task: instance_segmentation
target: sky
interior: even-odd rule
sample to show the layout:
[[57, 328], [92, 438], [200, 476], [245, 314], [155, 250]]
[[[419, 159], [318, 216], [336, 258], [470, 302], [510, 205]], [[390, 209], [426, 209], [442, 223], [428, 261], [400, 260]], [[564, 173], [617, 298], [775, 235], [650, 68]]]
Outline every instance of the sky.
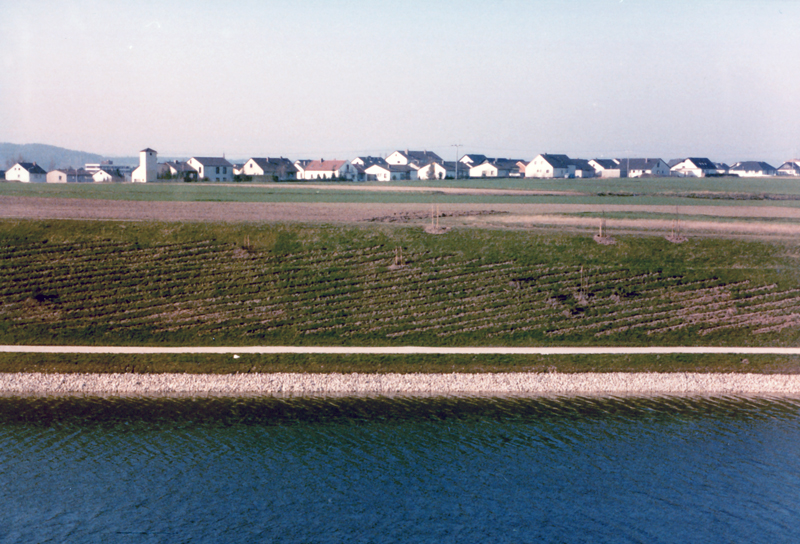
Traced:
[[528, 160], [541, 153], [563, 153], [576, 158], [649, 157], [668, 159], [698, 156], [717, 161], [764, 160], [776, 166], [800, 155], [800, 0], [343, 0], [181, 1], [0, 0], [0, 142], [42, 143], [111, 156], [132, 156], [148, 146], [163, 156], [203, 156], [349, 159], [359, 155], [385, 155], [397, 149], [431, 149], [450, 161], [465, 152]]

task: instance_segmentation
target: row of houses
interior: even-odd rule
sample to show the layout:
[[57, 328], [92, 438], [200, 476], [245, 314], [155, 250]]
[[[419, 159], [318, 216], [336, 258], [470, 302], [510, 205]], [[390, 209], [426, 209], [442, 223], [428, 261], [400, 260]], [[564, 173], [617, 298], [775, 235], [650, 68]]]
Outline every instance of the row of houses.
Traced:
[[782, 176], [800, 176], [800, 160], [787, 161], [777, 169], [761, 161], [737, 162], [730, 166], [701, 157], [693, 157], [666, 162], [659, 158], [577, 159], [561, 154], [540, 154], [530, 161], [522, 159], [492, 158], [479, 154], [465, 154], [457, 161], [446, 161], [431, 151], [396, 151], [386, 157], [361, 156], [350, 160], [291, 160], [281, 157], [250, 158], [243, 164], [233, 164], [223, 157], [193, 157], [185, 161], [157, 162], [157, 151], [148, 148], [140, 151], [140, 164], [138, 168], [115, 167], [111, 162], [87, 165], [80, 169], [60, 169], [47, 172], [35, 163], [19, 162], [5, 173], [5, 179], [26, 182], [66, 183], [77, 182], [113, 182], [118, 181], [151, 182], [160, 179], [178, 179], [186, 181], [230, 182], [243, 177], [262, 177], [278, 181], [315, 180], [379, 181], [484, 178], [601, 178], [741, 176], [745, 177]]

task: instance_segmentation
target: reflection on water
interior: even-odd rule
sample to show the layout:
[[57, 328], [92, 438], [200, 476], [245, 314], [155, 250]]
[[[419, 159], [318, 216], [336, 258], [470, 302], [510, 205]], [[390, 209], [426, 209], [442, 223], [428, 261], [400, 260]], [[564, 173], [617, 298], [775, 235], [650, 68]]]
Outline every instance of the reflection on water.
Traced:
[[796, 541], [800, 535], [796, 522], [800, 514], [800, 398], [677, 397], [636, 398], [552, 397], [199, 398], [0, 397], [0, 542], [89, 541], [172, 542], [176, 541], [387, 542], [426, 541], [479, 542], [573, 541], [640, 542], [732, 541], [751, 542]]

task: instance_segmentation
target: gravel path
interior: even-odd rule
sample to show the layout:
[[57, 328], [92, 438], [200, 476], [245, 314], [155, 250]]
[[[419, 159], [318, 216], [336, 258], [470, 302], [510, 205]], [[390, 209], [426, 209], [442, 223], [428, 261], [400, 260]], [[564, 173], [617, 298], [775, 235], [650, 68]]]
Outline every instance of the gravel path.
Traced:
[[555, 394], [654, 395], [748, 395], [791, 396], [800, 394], [800, 375], [660, 373], [594, 373], [572, 374], [549, 373], [447, 374], [244, 374], [225, 375], [169, 374], [63, 374], [21, 373], [17, 374], [0, 374], [0, 393], [7, 395], [21, 394], [54, 395], [78, 394], [145, 395], [167, 395], [171, 394], [236, 396], [257, 394], [264, 395], [358, 395], [381, 394], [423, 395], [480, 394], [547, 395]]

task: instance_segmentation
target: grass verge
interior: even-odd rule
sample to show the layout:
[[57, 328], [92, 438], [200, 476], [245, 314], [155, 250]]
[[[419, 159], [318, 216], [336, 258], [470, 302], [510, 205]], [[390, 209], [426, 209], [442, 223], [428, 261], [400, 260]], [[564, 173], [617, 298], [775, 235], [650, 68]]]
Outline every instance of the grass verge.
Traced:
[[752, 355], [746, 357], [724, 354], [624, 355], [397, 355], [377, 356], [373, 355], [291, 354], [241, 354], [237, 360], [227, 354], [146, 354], [142, 355], [120, 354], [26, 354], [0, 353], [0, 373], [136, 373], [147, 374], [170, 373], [205, 374], [264, 373], [467, 373], [546, 372], [576, 373], [589, 372], [666, 372], [793, 374], [800, 373], [800, 356]]

